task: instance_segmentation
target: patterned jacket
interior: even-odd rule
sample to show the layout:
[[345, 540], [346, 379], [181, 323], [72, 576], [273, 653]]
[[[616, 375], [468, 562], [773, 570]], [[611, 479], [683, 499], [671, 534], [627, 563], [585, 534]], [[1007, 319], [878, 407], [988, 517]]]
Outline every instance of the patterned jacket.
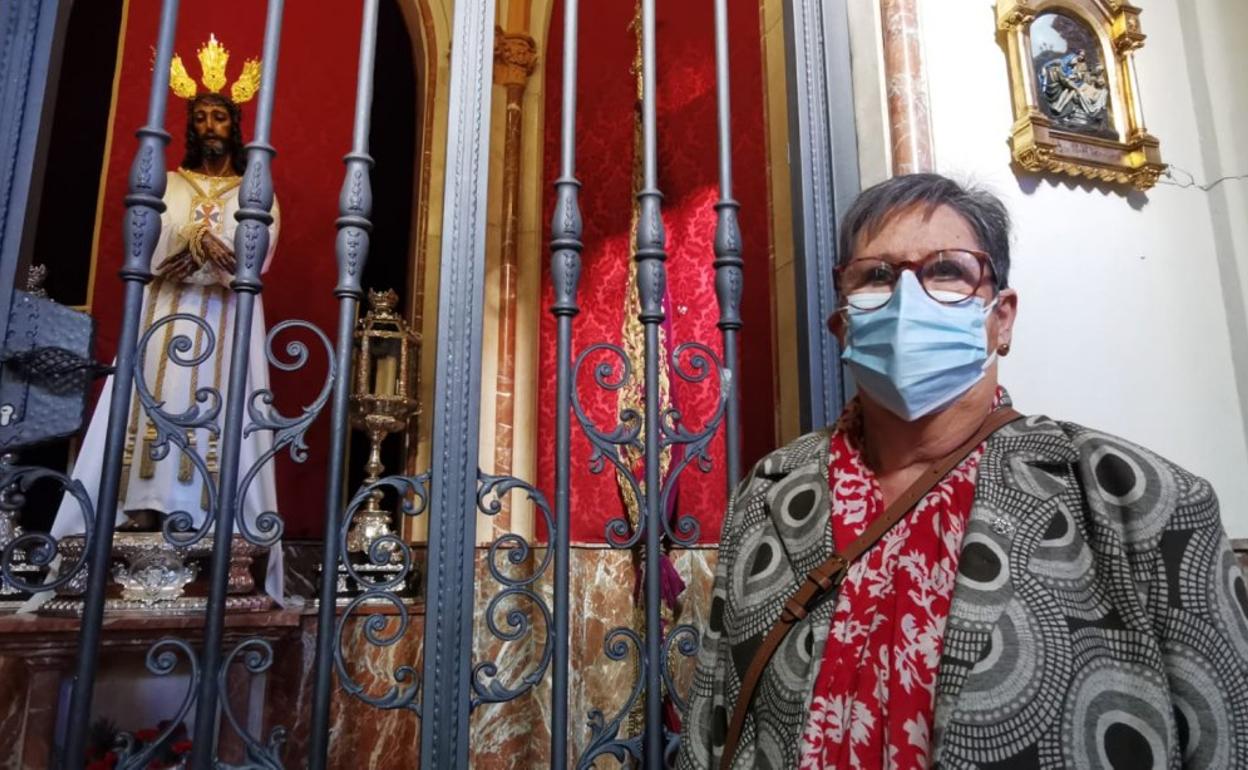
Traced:
[[[990, 438], [979, 467], [975, 500], [968, 523], [938, 673], [932, 758], [942, 768], [1248, 767], [1248, 590], [1221, 523], [1211, 485], [1137, 445], [1076, 425], [1034, 416], [1006, 427]], [[807, 434], [761, 460], [733, 496], [724, 528], [708, 623], [687, 708], [678, 769], [718, 769], [722, 745], [743, 675], [758, 645], [808, 571], [831, 555], [827, 433]], [[797, 768], [811, 691], [825, 645], [834, 601], [825, 601], [794, 627], [762, 675], [732, 768]]]

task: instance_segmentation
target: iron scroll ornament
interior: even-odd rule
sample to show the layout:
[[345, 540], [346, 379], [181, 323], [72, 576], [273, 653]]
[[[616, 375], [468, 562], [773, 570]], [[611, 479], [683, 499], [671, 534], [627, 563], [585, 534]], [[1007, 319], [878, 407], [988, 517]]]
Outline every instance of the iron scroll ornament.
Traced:
[[[660, 487], [660, 511], [667, 511], [681, 475], [692, 465], [705, 474], [713, 469], [708, 448], [724, 421], [732, 389], [731, 373], [714, 350], [701, 342], [686, 342], [675, 347], [669, 356], [670, 372], [678, 379], [690, 384], [715, 383], [718, 389], [714, 410], [699, 429], [689, 429], [680, 410], [669, 405], [662, 408], [658, 441], [661, 448], [684, 447], [685, 453], [672, 467]], [[623, 661], [630, 657], [630, 648], [637, 656], [636, 676], [627, 701], [609, 720], [599, 708], [589, 711], [590, 739], [576, 766], [581, 770], [591, 769], [599, 756], [610, 755], [622, 763], [628, 755], [640, 761], [643, 753], [642, 735], [619, 737], [626, 721], [643, 697], [648, 669], [643, 638], [634, 629], [616, 626], [604, 640], [603, 651], [610, 660]], [[643, 500], [642, 481], [618, 456], [622, 447], [642, 448], [641, 417], [635, 409], [622, 410], [616, 427], [602, 429], [589, 418], [576, 388], [572, 400], [574, 414], [593, 447], [589, 462], [590, 472], [601, 473], [609, 464], [616, 469], [640, 504]], [[582, 368], [597, 353], [606, 352], [619, 362], [601, 361], [594, 367], [592, 381], [600, 388], [614, 392], [626, 387], [634, 373], [626, 353], [619, 346], [603, 343], [589, 346], [576, 357], [574, 381], [579, 381]], [[672, 652], [688, 657], [696, 655], [700, 645], [699, 633], [692, 625], [682, 625], [671, 629], [663, 640], [658, 679], [680, 711], [685, 704], [676, 691], [671, 673]], [[697, 544], [699, 527], [693, 516], [677, 512], [674, 518], [660, 516], [663, 537], [672, 544], [684, 548]], [[638, 544], [650, 523], [645, 516], [629, 534], [630, 523], [622, 517], [611, 520], [606, 527], [607, 540], [613, 548], [630, 549]], [[677, 749], [680, 737], [663, 726], [664, 756], [672, 757]]]
[[[371, 706], [385, 710], [403, 709], [422, 714], [423, 683], [413, 665], [403, 664], [393, 671], [393, 684], [383, 693], [370, 693], [367, 685], [352, 676], [345, 651], [346, 631], [350, 620], [363, 611], [374, 610], [363, 622], [363, 639], [374, 647], [389, 647], [401, 641], [411, 624], [411, 609], [398, 591], [407, 581], [413, 566], [411, 547], [395, 533], [378, 537], [370, 546], [366, 556], [372, 565], [394, 564], [395, 555], [400, 569], [387, 578], [373, 578], [359, 571], [349, 558], [340, 560], [344, 570], [363, 590], [347, 604], [336, 623], [334, 660], [340, 686], [346, 693]], [[553, 618], [547, 602], [533, 587], [549, 572], [553, 554], [549, 548], [526, 575], [510, 574], [528, 564], [535, 549], [519, 534], [508, 533], [493, 541], [487, 552], [487, 569], [492, 578], [504, 588], [491, 598], [484, 613], [487, 630], [502, 642], [514, 642], [535, 631], [533, 622], [521, 607], [507, 605], [510, 599], [530, 605], [548, 632]], [[515, 676], [519, 684], [505, 684], [499, 680], [500, 668], [497, 661], [481, 661], [471, 666], [471, 708], [514, 700], [533, 690], [545, 677], [553, 657], [549, 632], [531, 669]], [[429, 472], [418, 476], [391, 476], [361, 487], [348, 505], [339, 531], [344, 541], [357, 513], [374, 492], [388, 489], [398, 494], [404, 516], [416, 516], [427, 512]], [[500, 513], [504, 496], [520, 490], [538, 508], [549, 531], [554, 532], [554, 520], [547, 498], [533, 486], [512, 476], [494, 476], [478, 471], [477, 509], [488, 516]]]
[[170, 512], [161, 526], [167, 542], [176, 547], [185, 547], [203, 540], [209, 533], [218, 508], [217, 491], [205, 458], [192, 446], [190, 437], [196, 430], [205, 429], [212, 439], [221, 435], [217, 420], [224, 403], [219, 390], [208, 386], [196, 388], [193, 401], [181, 412], [175, 414], [165, 410], [166, 402], [156, 398], [146, 380], [146, 362], [150, 343], [157, 333], [181, 321], [193, 324], [204, 338], [201, 351], [188, 357], [184, 355], [194, 349], [192, 338], [183, 333], [171, 337], [165, 347], [165, 354], [172, 365], [193, 369], [211, 359], [218, 343], [211, 325], [200, 317], [185, 313], [174, 313], [157, 320], [139, 338], [133, 376], [136, 396], [156, 433], [148, 448], [150, 458], [155, 462], [165, 459], [173, 447], [189, 461], [205, 488], [208, 515], [202, 527], [196, 530], [192, 513], [184, 510]]
[[[284, 416], [273, 407], [274, 397], [269, 389], [256, 390], [248, 396], [247, 407], [250, 421], [243, 431], [244, 440], [256, 432], [271, 431], [274, 437], [273, 445], [258, 458], [241, 478], [237, 499], [244, 500], [251, 484], [265, 465], [288, 447], [292, 461], [303, 464], [308, 458], [307, 431], [328, 403], [336, 379], [334, 346], [324, 332], [309, 322], [302, 320], [286, 320], [274, 326], [267, 335], [265, 350], [269, 366], [284, 372], [297, 372], [306, 365], [310, 356], [307, 345], [300, 340], [290, 340], [284, 350], [290, 360], [283, 360], [276, 354], [275, 343], [280, 335], [290, 330], [301, 329], [311, 333], [319, 342], [325, 355], [327, 373], [316, 398], [295, 417]], [[283, 534], [284, 522], [277, 512], [265, 511], [258, 514], [254, 533], [244, 517], [236, 518], [239, 533], [250, 543], [263, 547], [275, 546]]]
[[[731, 392], [731, 374], [717, 354], [708, 346], [699, 342], [686, 342], [677, 346], [670, 355], [670, 371], [679, 379], [693, 385], [712, 379], [720, 388], [714, 411], [698, 431], [686, 428], [680, 409], [670, 406], [661, 409], [660, 448], [685, 447], [684, 455], [669, 472], [661, 487], [662, 510], [667, 510], [681, 475], [688, 466], [695, 463], [702, 473], [713, 470], [708, 448], [723, 423]], [[643, 483], [618, 455], [623, 448], [642, 449], [642, 418], [634, 408], [621, 410], [618, 424], [610, 428], [599, 427], [587, 413], [578, 388], [571, 391], [573, 412], [592, 448], [588, 463], [590, 471], [598, 475], [610, 464], [627, 483], [629, 492], [643, 509]], [[593, 369], [592, 382], [601, 389], [616, 392], [626, 387], [635, 373], [627, 354], [620, 346], [608, 343], [597, 343], [587, 347], [577, 356], [573, 368], [573, 382], [581, 382], [583, 369], [597, 354], [606, 353], [618, 361], [598, 360]], [[625, 549], [635, 547], [644, 535], [646, 523], [644, 517], [635, 528], [626, 519], [617, 517], [606, 524], [605, 538], [613, 548]], [[692, 515], [678, 513], [673, 522], [662, 517], [663, 534], [676, 546], [690, 547], [698, 541], [700, 528]]]
[[[388, 533], [375, 539], [367, 551], [369, 562], [374, 565], [392, 564], [394, 552], [398, 554], [400, 569], [388, 578], [374, 578], [359, 572], [345, 553], [341, 555], [340, 563], [347, 574], [362, 590], [344, 609], [335, 622], [333, 656], [340, 687], [348, 694], [369, 705], [382, 710], [407, 709], [422, 717], [423, 682], [414, 665], [400, 665], [393, 673], [394, 682], [383, 695], [370, 694], [367, 685], [352, 677], [344, 651], [344, 637], [348, 622], [361, 610], [387, 606], [394, 611], [389, 615], [374, 611], [364, 619], [363, 632], [365, 641], [376, 648], [392, 646], [404, 637], [412, 621], [408, 603], [397, 591], [406, 581], [412, 570], [413, 560], [410, 546], [394, 533]], [[361, 487], [350, 501], [340, 525], [339, 542], [345, 542], [355, 516], [375, 492], [388, 489], [400, 496], [402, 514], [415, 518], [428, 509], [430, 473], [415, 476], [389, 476]], [[398, 618], [395, 627], [390, 629], [391, 618]]]
[[[89, 554], [88, 549], [84, 548], [73, 563], [64, 567], [56, 577], [39, 584], [29, 582], [18, 576], [15, 570], [18, 563], [39, 568], [50, 567], [58, 552], [58, 541], [48, 533], [26, 532], [19, 535], [5, 546], [0, 554], [0, 578], [20, 591], [31, 593], [55, 590], [66, 585], [85, 567]], [[83, 523], [85, 541], [89, 543], [94, 533], [94, 507], [87, 491], [80, 481], [74, 480], [65, 474], [40, 467], [11, 465], [12, 455], [0, 455], [0, 496], [8, 510], [19, 510], [24, 506], [26, 493], [36, 482], [50, 480], [71, 496], [77, 504]]]
[[[205, 485], [209, 513], [202, 526], [196, 529], [189, 511], [172, 512], [162, 525], [164, 539], [173, 547], [184, 547], [204, 539], [213, 529], [220, 511], [219, 498], [206, 461], [187, 437], [189, 432], [203, 430], [214, 436], [221, 434], [217, 422], [224, 400], [217, 388], [197, 388], [193, 402], [180, 412], [169, 412], [164, 401], [156, 399], [146, 381], [145, 359], [152, 340], [173, 323], [189, 322], [203, 335], [201, 352], [188, 356], [194, 344], [187, 334], [173, 334], [164, 349], [171, 365], [193, 368], [211, 359], [218, 341], [209, 323], [191, 314], [171, 314], [156, 321], [139, 339], [133, 381], [138, 402], [157, 432], [148, 455], [156, 462], [167, 458], [173, 448], [186, 457]], [[258, 458], [240, 482], [238, 499], [243, 499], [247, 488], [263, 466], [288, 447], [295, 463], [308, 459], [306, 433], [327, 402], [335, 380], [333, 345], [325, 334], [308, 321], [290, 320], [277, 324], [267, 335], [266, 356], [271, 365], [285, 372], [301, 371], [312, 359], [307, 345], [298, 339], [285, 345], [286, 361], [275, 352], [277, 337], [294, 329], [303, 329], [319, 340], [329, 362], [317, 397], [295, 417], [284, 416], [272, 407], [273, 395], [267, 388], [245, 395], [251, 420], [243, 435], [270, 430], [276, 437], [272, 447]], [[244, 669], [254, 676], [268, 670], [274, 661], [270, 643], [260, 638], [243, 639], [224, 657], [217, 671], [205, 672], [192, 646], [185, 640], [169, 637], [156, 641], [147, 653], [147, 667], [154, 675], [166, 676], [176, 669], [179, 657], [187, 658], [191, 671], [187, 692], [176, 713], [156, 739], [141, 747], [131, 735], [122, 733], [117, 744], [118, 768], [133, 770], [147, 766], [157, 748], [170, 737], [197, 699], [196, 693], [202, 676], [216, 676], [223, 687], [230, 667], [240, 658]], [[27, 565], [48, 566], [57, 551], [57, 541], [46, 533], [27, 533], [14, 540], [3, 552], [4, 578], [22, 590], [50, 591], [72, 580], [85, 564], [89, 548], [70, 567], [62, 568], [57, 578], [41, 585], [29, 585], [10, 572], [17, 551], [24, 552]], [[286, 729], [276, 726], [264, 743], [248, 733], [225, 700], [220, 704], [225, 718], [245, 745], [247, 762], [239, 766], [216, 761], [213, 766], [229, 770], [275, 770], [281, 767], [280, 752]], [[89, 544], [93, 535], [91, 499], [80, 483], [62, 474], [38, 468], [9, 468], [0, 460], [0, 488], [18, 494], [39, 479], [52, 479], [76, 499], [84, 517], [84, 537]], [[284, 528], [277, 512], [264, 512], [257, 519], [256, 533], [238, 516], [240, 535], [257, 546], [275, 546]]]
[[[516, 642], [534, 630], [529, 616], [516, 606], [506, 607], [507, 600], [517, 600], [527, 603], [540, 615], [545, 632], [540, 653], [533, 668], [519, 676], [519, 685], [510, 687], [499, 682], [499, 667], [496, 661], [479, 662], [472, 666], [470, 707], [474, 709], [485, 703], [501, 703], [513, 700], [532, 690], [545, 676], [550, 667], [553, 654], [552, 635], [553, 620], [550, 605], [533, 587], [549, 573], [555, 548], [546, 548], [540, 560], [526, 576], [510, 576], [499, 564], [499, 555], [506, 552], [506, 560], [513, 569], [523, 569], [532, 555], [532, 546], [524, 537], [515, 533], [507, 533], [496, 539], [487, 551], [487, 566], [490, 576], [504, 588], [490, 599], [484, 615], [488, 629], [495, 638], [504, 642]], [[551, 508], [545, 496], [533, 486], [514, 477], [485, 475], [478, 469], [479, 488], [477, 500], [480, 512], [493, 516], [502, 510], [502, 498], [514, 491], [522, 491], [540, 512], [551, 540], [555, 540], [556, 526]], [[506, 608], [507, 628], [500, 628], [497, 619], [500, 612]]]

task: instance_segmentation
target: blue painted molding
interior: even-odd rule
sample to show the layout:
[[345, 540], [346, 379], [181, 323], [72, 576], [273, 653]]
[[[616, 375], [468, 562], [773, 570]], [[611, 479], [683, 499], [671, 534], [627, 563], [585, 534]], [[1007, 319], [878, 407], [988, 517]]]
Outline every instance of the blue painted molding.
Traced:
[[859, 190], [859, 181], [846, 0], [785, 0], [784, 12], [789, 100], [790, 154], [798, 315], [800, 412], [802, 433], [825, 426], [837, 418], [845, 401], [839, 347], [825, 324], [837, 305], [831, 272], [836, 258], [839, 217]]
[[60, 53], [70, 4], [51, 0], [11, 0], [0, 4], [0, 339], [5, 339], [14, 283], [24, 284], [17, 276], [19, 267], [29, 262], [41, 189], [43, 160], [50, 131]]
[[425, 768], [467, 768], [473, 618], [476, 498], [481, 375], [482, 309], [484, 301], [485, 247], [495, 8], [495, 0], [457, 0], [454, 8], [440, 274], [435, 400], [430, 430], [432, 435], [430, 507], [424, 660], [421, 765]]

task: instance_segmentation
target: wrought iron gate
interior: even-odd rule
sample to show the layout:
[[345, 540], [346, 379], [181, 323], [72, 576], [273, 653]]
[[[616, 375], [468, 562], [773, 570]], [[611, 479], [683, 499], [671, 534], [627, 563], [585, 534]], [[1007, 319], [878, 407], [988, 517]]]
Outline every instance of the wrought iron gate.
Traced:
[[[156, 676], [189, 669], [190, 685], [168, 730], [190, 713], [223, 717], [195, 719], [192, 768], [228, 767], [216, 756], [220, 729], [233, 730], [246, 746], [246, 767], [282, 768], [282, 728], [252, 736], [222, 696], [227, 669], [239, 661], [254, 675], [274, 665], [274, 648], [258, 636], [224, 647], [225, 606], [232, 532], [261, 547], [279, 542], [284, 526], [276, 513], [263, 514], [253, 528], [238, 514], [245, 491], [262, 465], [284, 450], [302, 460], [305, 431], [327, 408], [331, 429], [308, 767], [327, 767], [331, 699], [337, 687], [379, 709], [406, 709], [421, 716], [422, 767], [467, 767], [469, 718], [474, 707], [528, 696], [549, 675], [551, 683], [550, 767], [569, 767], [569, 719], [585, 724], [589, 714], [569, 714], [569, 476], [571, 431], [583, 430], [593, 446], [592, 467], [619, 472], [644, 513], [638, 526], [612, 521], [605, 535], [612, 547], [643, 550], [645, 632], [619, 627], [606, 636], [603, 662], [635, 656], [637, 677], [623, 709], [591, 719], [591, 740], [574, 764], [587, 768], [605, 754], [655, 769], [670, 761], [679, 740], [663, 723], [663, 698], [682, 704], [667, 667], [670, 656], [696, 653], [697, 628], [662, 628], [658, 561], [662, 545], [691, 546], [699, 535], [694, 519], [665, 515], [675, 482], [685, 469], [709, 464], [708, 445], [722, 426], [726, 433], [728, 486], [741, 476], [736, 380], [743, 270], [731, 165], [727, 0], [712, 0], [715, 9], [720, 183], [714, 265], [723, 359], [704, 341], [677, 341], [667, 365], [676, 377], [718, 388], [717, 410], [701, 429], [691, 430], [659, 398], [660, 339], [666, 271], [656, 137], [655, 0], [642, 0], [643, 166], [635, 256], [645, 342], [643, 371], [633, 371], [623, 349], [604, 343], [573, 351], [582, 234], [576, 154], [578, 0], [565, 0], [561, 160], [549, 253], [557, 330], [555, 487], [553, 502], [521, 479], [488, 475], [477, 468], [494, 0], [459, 0], [455, 3], [441, 267], [431, 470], [419, 476], [392, 476], [357, 491], [343, 510], [351, 345], [370, 242], [372, 196], [368, 142], [378, 0], [364, 0], [352, 145], [346, 157], [336, 238], [338, 323], [333, 339], [303, 320], [278, 323], [267, 337], [269, 365], [293, 372], [323, 357], [327, 375], [317, 398], [296, 415], [279, 414], [260, 393], [245, 393], [248, 339], [273, 207], [270, 136], [284, 2], [268, 0], [259, 103], [240, 196], [233, 291], [237, 303], [228, 396], [205, 387], [187, 412], [169, 414], [144, 380], [143, 361], [161, 328], [176, 322], [195, 324], [207, 340], [202, 349], [180, 334], [165, 349], [174, 366], [196, 366], [221, 343], [202, 319], [179, 313], [142, 330], [141, 314], [164, 204], [165, 111], [178, 0], [163, 0], [146, 124], [140, 131], [126, 199], [124, 302], [102, 479], [94, 511], [86, 489], [64, 475], [0, 460], [0, 488], [9, 499], [36, 480], [52, 478], [79, 502], [88, 546], [53, 582], [35, 584], [17, 565], [49, 566], [59, 543], [47, 533], [24, 533], [3, 547], [3, 578], [28, 591], [53, 589], [86, 568], [87, 592], [60, 767], [78, 767], [86, 746], [132, 388], [158, 432], [152, 451], [185, 455], [209, 488], [209, 522], [196, 530], [188, 513], [175, 513], [164, 526], [164, 538], [178, 546], [200, 541], [215, 527], [210, 594], [202, 644], [168, 637], [149, 648], [146, 665]], [[390, 690], [375, 696], [354, 680], [342, 647], [343, 628], [353, 617], [387, 605], [397, 618], [393, 626], [364, 620], [368, 643], [389, 645], [408, 631], [412, 618], [397, 590], [414, 564], [412, 550], [396, 535], [376, 541], [369, 555], [379, 565], [398, 551], [403, 571], [367, 586], [338, 617], [334, 597], [339, 566], [354, 576], [355, 566], [341, 555], [353, 515], [376, 489], [393, 490], [404, 502], [405, 515], [429, 517], [423, 667], [401, 667]], [[786, 3], [792, 70], [809, 76], [790, 85], [795, 117], [795, 197], [803, 214], [800, 243], [812, 251], [831, 248], [834, 184], [852, 190], [857, 175], [833, 172], [833, 155], [845, 156], [827, 89], [834, 57], [822, 58], [843, 32], [820, 0]], [[473, 660], [475, 513], [496, 514], [508, 494], [528, 495], [544, 519], [549, 541], [541, 548], [514, 534], [501, 536], [488, 550], [487, 569], [500, 588], [484, 607], [487, 629], [501, 639], [514, 639], [543, 623], [546, 637], [531, 669], [504, 679], [502, 661]], [[814, 331], [833, 304], [826, 278], [807, 268], [802, 289], [807, 423], [825, 420], [837, 387], [834, 351]], [[623, 412], [618, 424], [604, 429], [591, 421], [574, 393], [578, 380], [615, 390], [633, 376], [644, 380], [644, 412]], [[213, 473], [186, 434], [198, 428], [220, 435], [220, 475]], [[242, 435], [269, 431], [274, 447], [250, 467], [239, 467]], [[119, 747], [119, 768], [145, 768], [152, 751], [130, 742]], [[282, 335], [301, 328], [321, 349], [294, 342], [275, 352]], [[621, 448], [645, 453], [641, 478], [619, 458]], [[679, 445], [684, 452], [668, 473], [660, 475], [660, 452]], [[644, 710], [644, 731], [629, 735], [626, 717], [636, 706]], [[29, 0], [34, 24], [47, 24], [47, 0]], [[605, 355], [616, 363], [589, 367], [592, 355]], [[552, 601], [545, 600], [538, 582], [553, 582]], [[7, 250], [5, 282], [12, 286], [12, 259]], [[509, 611], [516, 601], [529, 604], [528, 614]], [[508, 568], [533, 558], [523, 574]]]

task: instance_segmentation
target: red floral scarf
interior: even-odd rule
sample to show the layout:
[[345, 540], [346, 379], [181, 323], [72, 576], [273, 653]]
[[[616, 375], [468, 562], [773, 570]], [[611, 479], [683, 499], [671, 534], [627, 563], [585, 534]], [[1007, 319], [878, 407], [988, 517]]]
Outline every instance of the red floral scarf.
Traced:
[[[972, 505], [982, 445], [926, 495], [913, 512], [884, 535], [881, 541], [851, 567], [837, 597], [826, 648], [813, 689], [809, 718], [804, 732], [800, 767], [804, 769], [847, 768], [908, 768], [929, 767], [936, 677], [965, 527]], [[831, 492], [831, 525], [838, 550], [856, 538], [885, 508], [875, 474], [866, 465], [860, 451], [861, 424], [857, 401], [850, 403], [830, 439], [829, 481]]]

